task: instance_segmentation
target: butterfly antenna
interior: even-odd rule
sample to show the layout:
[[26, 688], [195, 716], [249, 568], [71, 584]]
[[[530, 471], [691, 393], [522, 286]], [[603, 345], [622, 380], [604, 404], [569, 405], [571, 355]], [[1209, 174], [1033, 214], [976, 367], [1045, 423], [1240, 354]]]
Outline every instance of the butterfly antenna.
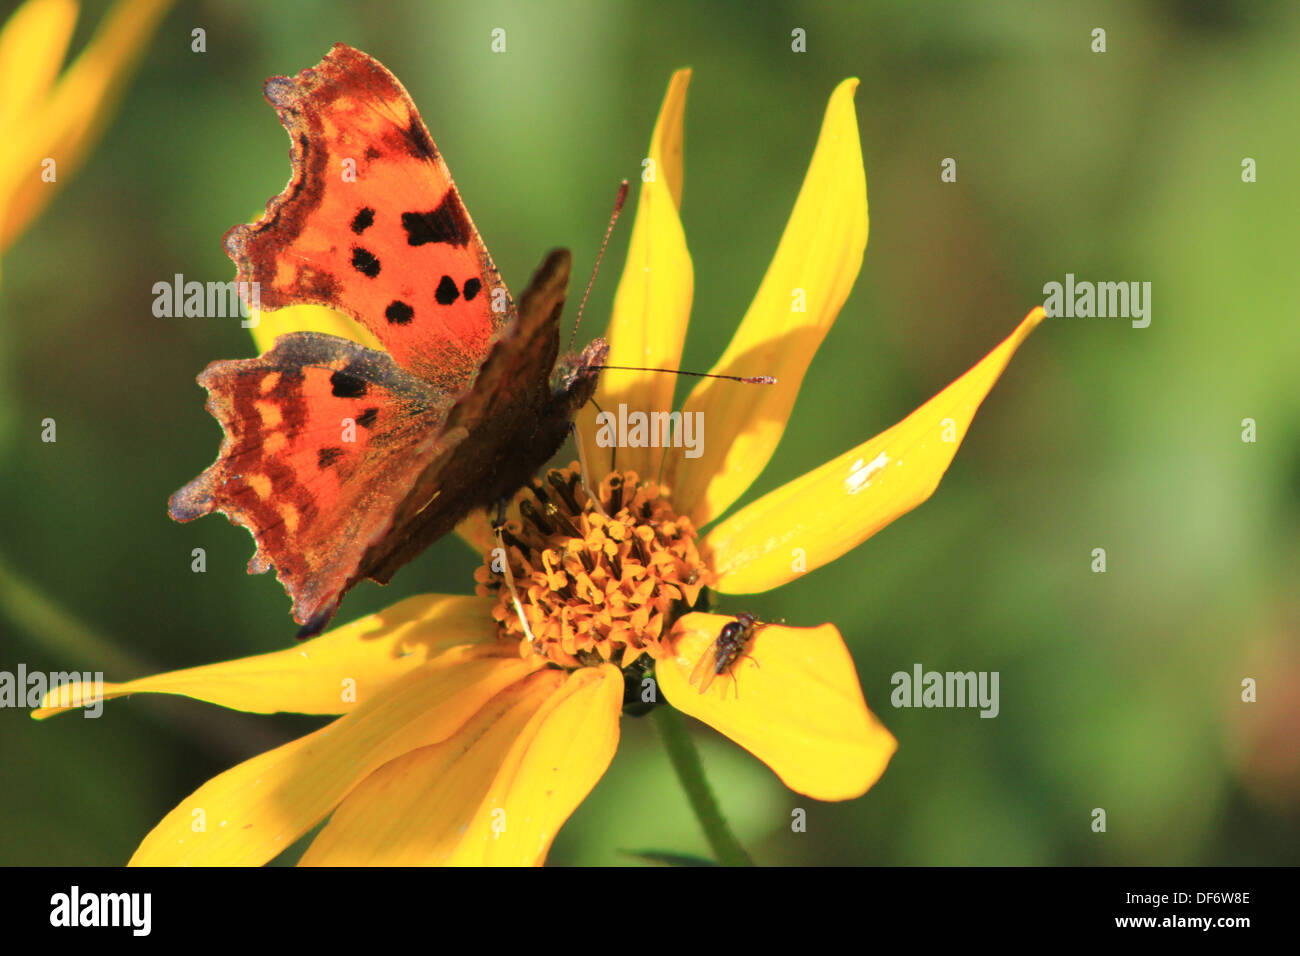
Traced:
[[746, 384], [774, 385], [778, 381], [775, 377], [766, 375], [754, 376], [740, 376], [715, 373], [696, 372], [674, 369], [650, 368], [607, 365], [596, 365], [589, 368], [603, 370], [624, 370], [663, 373], [728, 380]]
[[629, 184], [627, 180], [622, 180], [611, 215], [607, 230], [601, 245], [594, 267], [576, 317], [569, 344], [569, 349], [571, 352], [584, 309], [591, 291], [608, 243], [626, 200], [629, 190]]

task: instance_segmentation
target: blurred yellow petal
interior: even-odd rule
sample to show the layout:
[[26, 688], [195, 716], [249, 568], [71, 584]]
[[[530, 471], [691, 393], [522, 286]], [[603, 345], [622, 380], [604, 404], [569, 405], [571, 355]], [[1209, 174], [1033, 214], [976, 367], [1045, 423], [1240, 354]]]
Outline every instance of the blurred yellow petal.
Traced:
[[131, 865], [261, 865], [276, 856], [325, 817], [359, 783], [391, 759], [450, 738], [496, 697], [517, 683], [528, 681], [540, 662], [511, 657], [475, 657], [473, 649], [455, 649], [392, 682], [384, 694], [364, 701], [357, 709], [313, 733], [251, 759], [215, 777], [186, 798], [147, 835], [131, 860]]
[[7, 150], [19, 148], [13, 139], [27, 132], [26, 122], [37, 123], [40, 118], [28, 115], [49, 91], [62, 65], [78, 14], [78, 4], [73, 0], [31, 0], [18, 8], [0, 31], [0, 125], [9, 140], [2, 148]]
[[735, 336], [712, 371], [719, 374], [744, 376], [767, 375], [777, 377], [776, 385], [750, 385], [715, 379], [700, 379], [683, 407], [687, 413], [699, 411], [710, 439], [703, 441], [701, 457], [687, 458], [680, 452], [670, 452], [665, 475], [680, 511], [688, 512], [698, 527], [718, 516], [741, 496], [767, 464], [782, 435], [808, 366], [851, 291], [861, 266], [868, 235], [868, 212], [866, 182], [853, 99], [857, 79], [843, 81], [831, 96], [812, 161], [773, 260]]
[[[626, 264], [615, 298], [612, 316], [606, 335], [610, 345], [607, 365], [677, 369], [686, 331], [693, 293], [693, 271], [679, 215], [682, 186], [682, 126], [690, 71], [684, 68], [673, 75], [653, 134], [649, 156], [654, 178], [642, 181]], [[619, 404], [626, 404], [629, 411], [671, 411], [676, 376], [641, 372], [602, 371], [594, 402], [617, 416]], [[618, 448], [617, 466], [651, 478], [657, 473], [661, 450], [650, 448]], [[595, 446], [597, 408], [590, 404], [577, 415], [589, 456], [599, 456], [599, 467], [604, 470], [610, 451]]]
[[558, 671], [543, 672], [529, 691], [493, 701], [494, 711], [442, 744], [413, 751], [379, 769], [347, 798], [303, 857], [303, 865], [541, 865], [559, 828], [604, 774], [618, 745], [623, 676], [609, 664], [564, 675]]
[[[150, 676], [130, 682], [103, 684], [103, 700], [138, 693], [161, 693], [183, 695], [238, 710], [259, 713], [289, 712], [340, 715], [385, 692], [395, 679], [459, 644], [487, 645], [490, 653], [496, 650], [497, 629], [490, 617], [491, 599], [461, 596], [427, 595], [409, 598], [383, 611], [335, 629], [312, 640], [271, 653]], [[43, 707], [31, 713], [38, 720], [89, 702], [95, 688], [78, 683], [48, 692]]]
[[675, 653], [657, 661], [656, 676], [666, 700], [674, 707], [712, 726], [767, 764], [789, 788], [819, 800], [834, 801], [859, 797], [879, 779], [898, 744], [866, 706], [852, 660], [838, 630], [829, 623], [813, 629], [757, 624], [746, 653], [732, 665], [731, 676], [721, 674], [703, 694], [688, 681], [693, 668], [732, 617], [691, 612], [674, 625]]
[[349, 317], [325, 306], [313, 305], [297, 305], [273, 311], [260, 311], [255, 318], [251, 315], [247, 321], [256, 323], [249, 327], [259, 353], [264, 353], [272, 348], [278, 336], [294, 332], [320, 332], [345, 338], [372, 349], [384, 351], [383, 346], [371, 332]]
[[859, 446], [766, 495], [719, 524], [705, 538], [705, 548], [717, 576], [716, 589], [725, 593], [754, 593], [769, 590], [842, 555], [903, 514], [925, 501], [933, 492], [951, 462], [977, 410], [1018, 347], [1045, 316], [1041, 307], [1032, 309], [1016, 330], [973, 368], [901, 422]]
[[[42, 104], [32, 106], [28, 114], [37, 118], [19, 139], [19, 149], [0, 149], [0, 188], [13, 189], [7, 201], [0, 201], [0, 250], [5, 249], [53, 195], [59, 183], [65, 182], [109, 120], [119, 94], [171, 0], [120, 0], [105, 17], [88, 46], [58, 80]], [[41, 164], [46, 157], [56, 161], [57, 180], [53, 184], [41, 180]]]

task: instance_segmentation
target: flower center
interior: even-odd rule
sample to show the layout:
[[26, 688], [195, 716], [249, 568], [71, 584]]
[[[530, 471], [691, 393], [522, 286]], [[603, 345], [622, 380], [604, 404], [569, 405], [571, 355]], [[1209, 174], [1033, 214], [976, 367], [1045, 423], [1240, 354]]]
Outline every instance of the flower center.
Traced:
[[[597, 492], [604, 514], [587, 498], [576, 465], [553, 471], [518, 497], [522, 522], [509, 522], [503, 532], [506, 554], [498, 547], [489, 552], [484, 566], [476, 570], [477, 593], [498, 598], [492, 612], [504, 636], [520, 640], [520, 654], [541, 653], [560, 666], [571, 668], [609, 662], [625, 669], [644, 654], [658, 660], [676, 617], [690, 609], [713, 578], [696, 549], [696, 531], [688, 517], [678, 516], [655, 482], [640, 482], [635, 472], [612, 472], [601, 481]], [[528, 638], [506, 581], [506, 563], [533, 640]]]

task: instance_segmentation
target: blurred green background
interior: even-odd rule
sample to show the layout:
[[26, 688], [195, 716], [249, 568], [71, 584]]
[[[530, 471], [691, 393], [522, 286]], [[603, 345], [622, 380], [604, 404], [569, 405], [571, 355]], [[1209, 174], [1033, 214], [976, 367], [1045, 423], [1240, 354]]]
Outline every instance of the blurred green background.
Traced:
[[[552, 245], [572, 247], [579, 274], [593, 261], [618, 179], [636, 177], [671, 70], [690, 65], [683, 217], [695, 268], [695, 302], [682, 367], [706, 370], [723, 348], [764, 274], [805, 172], [830, 90], [853, 75], [871, 208], [871, 239], [855, 289], [812, 367], [781, 447], [747, 501], [891, 425], [982, 357], [1068, 271], [1083, 279], [1152, 282], [1151, 327], [1114, 319], [1049, 319], [1022, 348], [988, 399], [935, 498], [833, 564], [776, 592], [719, 604], [796, 624], [837, 623], [853, 651], [867, 701], [899, 740], [899, 751], [879, 784], [858, 801], [823, 805], [789, 791], [754, 757], [697, 723], [706, 769], [739, 836], [761, 863], [978, 864], [1300, 863], [1300, 590], [1300, 405], [1297, 401], [1300, 12], [1292, 2], [903, 4], [555, 3], [181, 3], [166, 17], [101, 144], [5, 258], [0, 296], [0, 670], [104, 669], [110, 681], [285, 647], [293, 638], [287, 597], [272, 576], [247, 577], [250, 536], [217, 517], [182, 526], [166, 517], [167, 496], [210, 463], [220, 438], [193, 377], [210, 361], [253, 353], [235, 320], [154, 318], [152, 284], [172, 278], [225, 281], [234, 274], [219, 240], [282, 188], [289, 174], [286, 136], [260, 92], [265, 76], [299, 72], [341, 40], [379, 57], [410, 89], [507, 281], [517, 290]], [[121, 864], [161, 816], [212, 774], [322, 723], [315, 718], [255, 717], [148, 695], [107, 704], [99, 721], [67, 715], [36, 725], [24, 709], [0, 709], [0, 864]], [[550, 863], [629, 863], [625, 850], [707, 851], [650, 723], [625, 717], [622, 745], [608, 774], [559, 834]], [[1002, 713], [988, 721], [972, 710], [894, 710], [889, 675], [919, 662], [928, 669], [999, 671]], [[418, 592], [467, 592], [478, 557], [449, 537], [400, 572], [391, 586], [360, 585], [345, 602], [344, 621]], [[603, 326], [628, 240], [630, 217], [618, 231], [588, 311], [584, 339]], [[107, 4], [85, 8], [73, 49], [85, 41]], [[490, 53], [491, 28], [506, 28], [508, 53]], [[207, 549], [207, 574], [190, 572], [191, 548]], [[789, 832], [793, 808], [808, 810], [808, 833]], [[58, 443], [40, 442], [42, 418], [57, 419]], [[1092, 28], [1107, 29], [1107, 53], [1090, 52]], [[943, 158], [957, 159], [958, 182], [939, 181]], [[1258, 161], [1258, 183], [1241, 182], [1242, 158]], [[207, 53], [190, 52], [192, 28], [207, 30]], [[1244, 677], [1258, 680], [1258, 703], [1241, 702]], [[1107, 810], [1107, 833], [1091, 832], [1092, 808]], [[1090, 572], [1095, 547], [1107, 549], [1107, 573]], [[807, 31], [807, 53], [790, 51], [794, 27]], [[1245, 417], [1257, 421], [1258, 442], [1240, 440]]]

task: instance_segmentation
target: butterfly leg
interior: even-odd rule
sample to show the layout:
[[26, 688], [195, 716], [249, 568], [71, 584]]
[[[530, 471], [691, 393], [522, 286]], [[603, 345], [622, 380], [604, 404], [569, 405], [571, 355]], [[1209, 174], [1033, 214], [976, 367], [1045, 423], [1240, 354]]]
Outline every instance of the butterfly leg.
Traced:
[[570, 421], [569, 426], [577, 451], [579, 463], [581, 483], [585, 493], [597, 512], [608, 519], [609, 516], [603, 507], [599, 497], [592, 491], [588, 479], [589, 472], [583, 444], [580, 433], [575, 423]]
[[503, 498], [498, 502], [497, 515], [492, 526], [496, 536], [502, 559], [503, 576], [524, 633], [530, 643], [535, 643], [535, 638], [523, 610], [514, 581], [513, 574], [509, 563], [508, 552], [504, 541], [503, 532], [505, 525], [508, 500]]
[[[617, 471], [617, 453], [618, 447], [617, 442], [611, 442], [611, 455], [610, 472]], [[593, 397], [590, 401], [592, 405], [596, 408], [598, 413], [603, 413], [603, 410]]]

